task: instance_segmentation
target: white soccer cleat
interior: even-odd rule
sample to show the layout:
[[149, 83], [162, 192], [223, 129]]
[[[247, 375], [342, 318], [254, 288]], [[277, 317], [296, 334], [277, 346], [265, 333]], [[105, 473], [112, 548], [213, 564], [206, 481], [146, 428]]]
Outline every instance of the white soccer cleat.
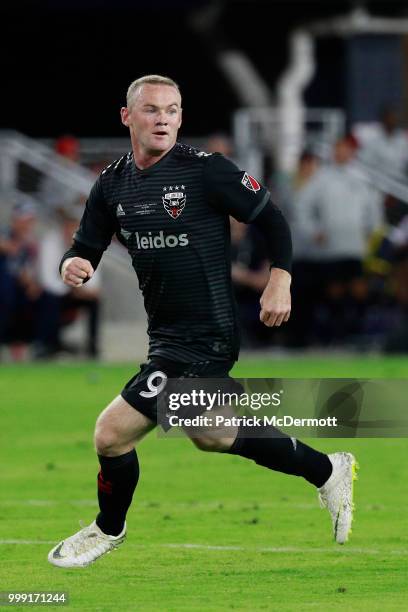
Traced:
[[354, 457], [351, 453], [341, 452], [328, 455], [333, 467], [332, 474], [326, 483], [318, 490], [321, 507], [325, 507], [329, 510], [332, 519], [334, 536], [336, 542], [343, 545], [348, 539], [351, 529], [354, 508], [353, 501], [353, 481], [357, 479], [357, 473], [358, 465]]
[[86, 567], [104, 554], [108, 553], [120, 545], [124, 540], [126, 536], [126, 522], [121, 533], [117, 536], [108, 535], [103, 533], [94, 521], [88, 526], [83, 528], [72, 536], [62, 541], [49, 552], [48, 557], [48, 561], [57, 566], [67, 568]]

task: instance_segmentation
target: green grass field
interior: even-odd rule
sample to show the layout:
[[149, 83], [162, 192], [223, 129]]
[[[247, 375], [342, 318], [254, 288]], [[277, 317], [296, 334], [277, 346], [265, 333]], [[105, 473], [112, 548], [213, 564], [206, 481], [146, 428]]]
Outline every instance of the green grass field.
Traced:
[[[200, 453], [185, 439], [157, 437], [154, 431], [138, 448], [142, 476], [128, 519], [128, 540], [121, 548], [84, 570], [66, 570], [50, 566], [45, 558], [52, 544], [79, 529], [79, 521], [92, 522], [97, 510], [95, 498], [97, 464], [92, 445], [92, 431], [96, 416], [135, 371], [133, 365], [76, 365], [2, 366], [0, 370], [1, 453], [0, 526], [0, 591], [67, 591], [71, 600], [66, 609], [107, 611], [254, 610], [368, 610], [372, 611], [408, 610], [408, 439], [313, 440], [314, 445], [324, 451], [351, 450], [361, 463], [355, 498], [357, 510], [351, 541], [343, 547], [333, 544], [329, 514], [319, 508], [315, 490], [301, 479], [271, 472], [239, 457]], [[243, 360], [234, 371], [237, 376], [408, 378], [408, 360], [364, 358], [344, 360], [341, 359]]]

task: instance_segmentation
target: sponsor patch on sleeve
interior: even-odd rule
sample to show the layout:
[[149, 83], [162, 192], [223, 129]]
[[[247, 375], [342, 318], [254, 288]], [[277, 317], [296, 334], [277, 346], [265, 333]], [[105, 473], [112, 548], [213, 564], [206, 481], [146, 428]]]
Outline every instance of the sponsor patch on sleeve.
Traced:
[[241, 180], [242, 185], [251, 191], [256, 192], [260, 190], [261, 186], [255, 178], [250, 175], [246, 172], [245, 172]]

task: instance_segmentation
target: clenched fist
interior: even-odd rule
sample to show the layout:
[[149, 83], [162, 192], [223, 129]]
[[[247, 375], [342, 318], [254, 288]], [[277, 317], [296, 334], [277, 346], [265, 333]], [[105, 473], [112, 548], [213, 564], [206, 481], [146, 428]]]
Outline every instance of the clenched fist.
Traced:
[[61, 271], [61, 276], [64, 283], [71, 287], [79, 287], [83, 284], [84, 280], [92, 277], [94, 272], [91, 264], [88, 260], [78, 257], [72, 257], [64, 261]]
[[291, 275], [284, 270], [276, 268], [272, 268], [270, 278], [260, 300], [261, 310], [260, 315], [260, 319], [267, 327], [279, 326], [283, 323], [288, 321], [291, 310], [291, 297], [290, 293]]

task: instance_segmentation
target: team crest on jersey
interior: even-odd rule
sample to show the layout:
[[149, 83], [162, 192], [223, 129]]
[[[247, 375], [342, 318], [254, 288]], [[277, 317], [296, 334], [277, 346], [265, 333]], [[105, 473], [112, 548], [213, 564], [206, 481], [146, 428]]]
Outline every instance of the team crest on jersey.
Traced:
[[247, 189], [252, 191], [255, 192], [260, 191], [261, 187], [257, 180], [253, 177], [247, 173], [245, 172], [242, 178], [241, 182]]
[[175, 186], [163, 187], [163, 191], [166, 192], [162, 198], [164, 208], [166, 211], [173, 219], [177, 219], [181, 214], [184, 209], [186, 204], [185, 185], [175, 185]]

